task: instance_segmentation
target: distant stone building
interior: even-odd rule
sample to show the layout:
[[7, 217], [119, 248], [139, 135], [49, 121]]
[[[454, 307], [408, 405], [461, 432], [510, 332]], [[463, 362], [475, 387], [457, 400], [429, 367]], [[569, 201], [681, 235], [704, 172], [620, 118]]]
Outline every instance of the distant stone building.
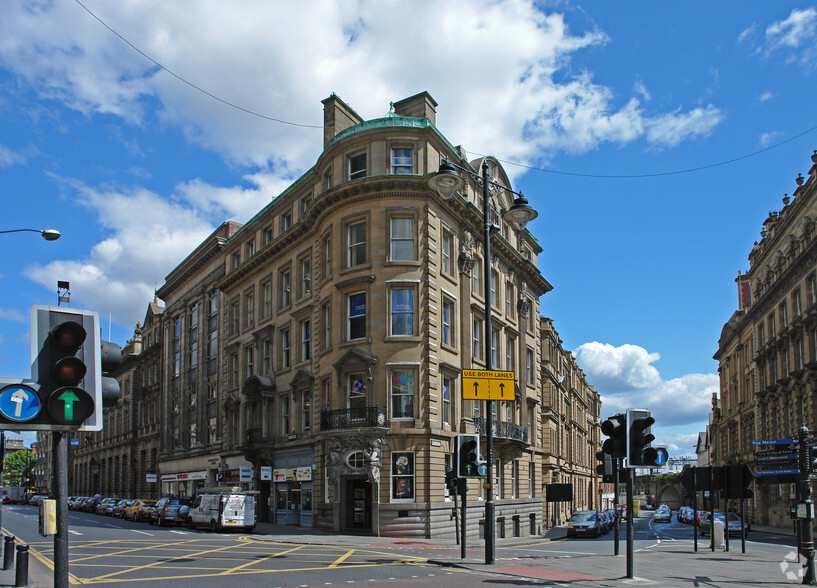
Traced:
[[[749, 255], [750, 269], [736, 278], [738, 289], [738, 308], [723, 328], [715, 357], [719, 364], [720, 388], [720, 409], [714, 411], [712, 427], [712, 464], [716, 466], [744, 462], [754, 467], [755, 451], [750, 444], [752, 440], [794, 438], [803, 423], [814, 433], [817, 425], [817, 257], [817, 151], [808, 176], [798, 175], [792, 196], [784, 196], [782, 210], [771, 212], [763, 224], [760, 242], [756, 242]], [[755, 483], [755, 497], [751, 502], [752, 523], [790, 527], [789, 508], [794, 498], [793, 486], [787, 483], [762, 485]]]

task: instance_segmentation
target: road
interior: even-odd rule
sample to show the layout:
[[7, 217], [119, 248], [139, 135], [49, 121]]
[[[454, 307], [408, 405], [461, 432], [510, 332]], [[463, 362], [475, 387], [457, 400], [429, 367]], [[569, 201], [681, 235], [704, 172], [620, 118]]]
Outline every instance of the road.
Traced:
[[[276, 541], [276, 537], [188, 530], [182, 527], [159, 527], [85, 513], [69, 512], [69, 567], [71, 584], [110, 586], [129, 582], [140, 585], [202, 588], [229, 582], [231, 588], [262, 585], [274, 587], [404, 585], [457, 588], [478, 585], [539, 585], [552, 582], [568, 582], [574, 585], [618, 586], [625, 572], [625, 529], [621, 528], [620, 557], [613, 557], [613, 532], [596, 539], [569, 539], [556, 541], [534, 538], [510, 545], [498, 542], [495, 566], [479, 565], [484, 556], [484, 545], [481, 541], [469, 546], [466, 561], [460, 560], [460, 547], [451, 544], [370, 537], [353, 544], [299, 544]], [[751, 577], [768, 577], [770, 582], [780, 576], [779, 564], [791, 550], [792, 537], [753, 533], [747, 543], [747, 555], [741, 556], [740, 539], [732, 542], [730, 554], [710, 554], [707, 539], [699, 541], [697, 555], [693, 550], [692, 527], [676, 522], [654, 523], [649, 512], [634, 523], [635, 577], [670, 568], [678, 574], [671, 577], [672, 585], [684, 585], [688, 579], [683, 575], [695, 572], [692, 585], [700, 585], [704, 577], [714, 581], [716, 572], [735, 566], [758, 565]], [[31, 545], [32, 567], [52, 564], [53, 539], [38, 536], [36, 507], [16, 505], [3, 507], [3, 530]]]

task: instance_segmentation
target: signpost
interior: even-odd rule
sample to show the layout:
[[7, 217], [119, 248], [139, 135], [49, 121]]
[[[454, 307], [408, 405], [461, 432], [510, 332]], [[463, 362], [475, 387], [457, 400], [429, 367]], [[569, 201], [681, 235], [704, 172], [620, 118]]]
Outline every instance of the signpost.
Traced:
[[514, 372], [508, 371], [482, 370], [462, 370], [462, 385], [463, 399], [470, 400], [498, 400], [513, 401], [515, 397], [515, 381]]

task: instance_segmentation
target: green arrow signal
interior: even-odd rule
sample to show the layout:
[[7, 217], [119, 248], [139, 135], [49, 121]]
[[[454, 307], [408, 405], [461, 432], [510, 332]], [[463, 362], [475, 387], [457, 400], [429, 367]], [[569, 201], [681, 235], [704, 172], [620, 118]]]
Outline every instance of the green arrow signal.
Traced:
[[58, 399], [64, 401], [64, 415], [65, 421], [69, 422], [73, 421], [73, 404], [80, 401], [80, 398], [71, 390], [67, 390], [58, 396]]

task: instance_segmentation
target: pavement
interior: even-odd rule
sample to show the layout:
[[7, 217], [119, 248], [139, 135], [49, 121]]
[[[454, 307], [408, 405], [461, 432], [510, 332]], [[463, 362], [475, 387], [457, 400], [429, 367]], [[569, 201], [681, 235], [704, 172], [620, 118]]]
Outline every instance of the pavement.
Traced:
[[[484, 543], [481, 539], [467, 548], [465, 559], [461, 558], [461, 547], [453, 541], [360, 535], [339, 535], [317, 529], [259, 523], [252, 538], [258, 541], [357, 547], [364, 548], [397, 548], [427, 559], [429, 564], [475, 571], [486, 577], [485, 582], [499, 586], [532, 585], [547, 586], [551, 585], [599, 587], [622, 586], [693, 587], [751, 587], [802, 584], [802, 557], [797, 563], [797, 553], [783, 546], [776, 550], [763, 550], [747, 544], [746, 553], [741, 553], [741, 541], [732, 539], [729, 552], [719, 549], [712, 551], [706, 538], [698, 542], [698, 552], [693, 551], [691, 543], [684, 541], [663, 541], [634, 553], [632, 576], [628, 577], [626, 566], [626, 541], [622, 531], [620, 542], [620, 555], [561, 551], [556, 542], [566, 538], [566, 528], [562, 526], [547, 530], [544, 534], [530, 537], [497, 539], [494, 564], [486, 564]], [[27, 587], [53, 587], [53, 571], [42, 562], [30, 555]], [[751, 534], [776, 534], [792, 539], [792, 529], [753, 526]], [[13, 565], [9, 570], [0, 570], [0, 586], [15, 586], [16, 571]], [[532, 548], [551, 541], [554, 549], [545, 552]], [[607, 542], [611, 550], [614, 543]]]

